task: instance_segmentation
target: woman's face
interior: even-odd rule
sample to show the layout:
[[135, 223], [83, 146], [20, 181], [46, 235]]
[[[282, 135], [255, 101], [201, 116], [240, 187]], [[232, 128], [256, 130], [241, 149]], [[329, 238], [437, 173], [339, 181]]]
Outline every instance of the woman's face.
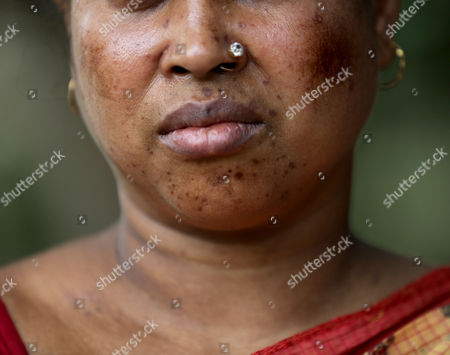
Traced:
[[[164, 0], [85, 0], [73, 0], [71, 19], [73, 74], [77, 87], [78, 104], [92, 134], [115, 168], [121, 182], [132, 198], [150, 214], [166, 217], [176, 225], [178, 214], [184, 223], [206, 229], [227, 231], [270, 225], [271, 215], [283, 222], [283, 217], [301, 208], [333, 175], [333, 170], [349, 157], [356, 138], [370, 110], [376, 90], [377, 64], [367, 54], [370, 49], [376, 49], [376, 35], [373, 28], [371, 11], [363, 0], [337, 1], [293, 0]], [[175, 121], [217, 115], [223, 120], [257, 120], [258, 124], [231, 123], [202, 128], [179, 129], [169, 135], [162, 127]], [[232, 58], [227, 51], [233, 41], [245, 46], [246, 55], [240, 59]], [[218, 65], [235, 63], [235, 71], [221, 70]], [[184, 111], [167, 116], [189, 102]], [[325, 172], [325, 183], [318, 177], [319, 172]], [[339, 72], [341, 77], [344, 81], [336, 84]]]

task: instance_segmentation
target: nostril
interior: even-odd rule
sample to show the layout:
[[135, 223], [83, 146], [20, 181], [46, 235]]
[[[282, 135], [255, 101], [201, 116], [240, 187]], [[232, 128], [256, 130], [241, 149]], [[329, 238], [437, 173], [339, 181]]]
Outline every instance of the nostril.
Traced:
[[230, 63], [222, 63], [214, 68], [214, 71], [219, 72], [232, 71], [236, 70], [237, 64], [238, 63], [232, 62]]
[[188, 73], [188, 70], [180, 66], [175, 66], [172, 68], [172, 72], [176, 74], [184, 74]]

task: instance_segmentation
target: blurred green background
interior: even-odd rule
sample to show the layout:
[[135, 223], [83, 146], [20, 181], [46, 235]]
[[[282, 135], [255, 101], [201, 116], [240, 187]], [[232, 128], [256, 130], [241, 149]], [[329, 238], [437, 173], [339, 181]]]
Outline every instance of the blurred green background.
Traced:
[[[0, 47], [0, 196], [14, 188], [17, 181], [29, 175], [56, 150], [61, 149], [66, 158], [34, 185], [6, 208], [0, 204], [0, 264], [4, 264], [80, 236], [100, 230], [117, 219], [119, 214], [115, 185], [109, 168], [89, 136], [80, 118], [71, 112], [66, 101], [67, 84], [69, 80], [68, 47], [63, 21], [51, 1], [34, 1], [2, 0], [0, 4], [0, 34], [12, 24], [20, 31], [15, 38]], [[389, 91], [379, 93], [373, 112], [356, 145], [350, 222], [353, 234], [368, 243], [410, 257], [421, 256], [426, 263], [439, 264], [450, 262], [450, 157], [446, 158], [430, 170], [388, 210], [383, 204], [386, 193], [390, 193], [439, 147], [445, 146], [450, 153], [449, 87], [450, 31], [450, 1], [429, 1], [395, 37], [406, 53], [407, 65], [406, 76], [399, 86]], [[29, 89], [37, 89], [37, 100], [27, 99]], [[87, 215], [87, 224], [78, 224], [77, 215]], [[395, 75], [395, 67], [380, 76], [385, 79]], [[371, 134], [371, 144], [364, 143], [363, 134]], [[404, 1], [402, 8], [406, 8], [413, 1]], [[37, 13], [33, 12], [31, 5], [37, 6]]]

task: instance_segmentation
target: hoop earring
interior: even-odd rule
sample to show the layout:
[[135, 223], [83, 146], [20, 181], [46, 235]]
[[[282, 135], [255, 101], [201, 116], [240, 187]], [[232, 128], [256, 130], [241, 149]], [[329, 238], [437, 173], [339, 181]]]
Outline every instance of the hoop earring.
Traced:
[[395, 41], [391, 41], [391, 47], [395, 50], [395, 54], [396, 56], [399, 60], [399, 70], [395, 78], [387, 82], [379, 84], [379, 89], [382, 90], [388, 90], [396, 86], [402, 79], [404, 75], [406, 64], [405, 54], [403, 50]]
[[67, 98], [70, 106], [73, 112], [74, 112], [77, 114], [79, 114], [79, 108], [76, 100], [75, 91], [75, 83], [73, 79], [70, 79], [68, 86], [68, 91]]

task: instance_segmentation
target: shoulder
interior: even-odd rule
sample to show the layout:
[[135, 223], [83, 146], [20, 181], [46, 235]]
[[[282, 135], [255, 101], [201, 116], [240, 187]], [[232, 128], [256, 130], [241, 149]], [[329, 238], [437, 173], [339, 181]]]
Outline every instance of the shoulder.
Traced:
[[[93, 315], [88, 312], [83, 312], [84, 304], [89, 298], [91, 304], [95, 304], [95, 296], [92, 291], [95, 279], [102, 267], [102, 261], [114, 255], [112, 228], [98, 235], [85, 237], [36, 256], [31, 257], [7, 266], [0, 269], [0, 283], [9, 282], [8, 292], [4, 292], [2, 299], [21, 337], [24, 342], [37, 344], [38, 351], [44, 353], [53, 353], [56, 348], [61, 355], [61, 344], [65, 344], [66, 354], [84, 353], [76, 339], [94, 333], [95, 322], [85, 320]], [[39, 350], [39, 344], [45, 344], [45, 349]]]

